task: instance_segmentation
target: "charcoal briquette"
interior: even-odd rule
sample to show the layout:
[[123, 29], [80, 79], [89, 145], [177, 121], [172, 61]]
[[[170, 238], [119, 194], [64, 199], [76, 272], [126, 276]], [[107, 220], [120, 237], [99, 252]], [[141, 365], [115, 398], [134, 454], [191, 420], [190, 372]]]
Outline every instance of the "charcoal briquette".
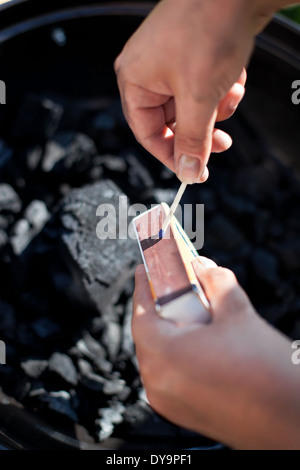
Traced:
[[46, 205], [43, 201], [37, 200], [33, 200], [26, 208], [24, 212], [24, 218], [28, 221], [30, 225], [34, 230], [34, 234], [38, 233], [42, 229], [49, 218], [49, 213]]
[[77, 341], [74, 347], [69, 351], [72, 356], [79, 358], [85, 358], [89, 359], [94, 366], [97, 371], [103, 374], [112, 372], [113, 365], [112, 362], [106, 359], [106, 353], [105, 349], [100, 342], [96, 341], [88, 332], [85, 332], [82, 338]]
[[300, 239], [293, 239], [289, 240], [280, 243], [280, 244], [276, 245], [276, 251], [283, 267], [284, 267], [287, 272], [300, 270]]
[[3, 231], [7, 229], [9, 224], [9, 218], [6, 216], [0, 215], [0, 230], [4, 230]]
[[123, 322], [122, 333], [121, 349], [123, 354], [127, 357], [132, 357], [134, 354], [134, 346], [131, 327], [132, 319], [132, 313], [133, 309], [132, 298], [130, 298], [127, 303], [126, 306], [124, 318]]
[[2, 339], [6, 338], [11, 339], [15, 337], [16, 329], [16, 316], [15, 309], [13, 305], [7, 302], [0, 299], [0, 338]]
[[17, 400], [20, 401], [24, 400], [28, 395], [31, 389], [31, 384], [27, 377], [23, 377], [25, 376], [19, 378], [19, 379], [16, 383], [14, 389], [14, 394]]
[[28, 245], [31, 241], [30, 226], [29, 222], [26, 219], [22, 218], [17, 221], [12, 230], [12, 235], [10, 239], [11, 244], [14, 252], [15, 254], [20, 255]]
[[128, 164], [128, 182], [135, 188], [139, 191], [148, 189], [154, 187], [154, 182], [152, 177], [149, 171], [135, 155], [129, 152], [125, 157]]
[[169, 422], [159, 417], [148, 404], [142, 401], [138, 401], [131, 405], [127, 406], [123, 414], [124, 422], [126, 425], [125, 432], [132, 436], [143, 436], [152, 437], [154, 436], [164, 438], [174, 438], [176, 434], [176, 427]]
[[228, 218], [222, 214], [216, 214], [206, 225], [206, 237], [209, 241], [209, 243], [213, 243], [213, 245], [216, 249], [221, 250], [225, 252], [234, 252], [240, 249], [245, 247], [246, 243], [246, 239], [240, 229]]
[[12, 229], [12, 235], [10, 240], [13, 250], [15, 254], [20, 255], [27, 247], [35, 236], [42, 230], [49, 218], [49, 213], [47, 208], [44, 202], [37, 200], [33, 200], [27, 207], [24, 212], [24, 217], [18, 220]]
[[17, 155], [25, 164], [28, 170], [33, 172], [34, 171], [38, 169], [40, 165], [43, 152], [43, 147], [40, 145], [34, 145], [24, 149]]
[[68, 181], [70, 177], [75, 174], [79, 174], [90, 169], [94, 164], [93, 159], [97, 153], [97, 150], [95, 144], [91, 138], [84, 134], [72, 132], [73, 131], [65, 132], [59, 132], [46, 144], [42, 161], [42, 169], [44, 172], [51, 173], [52, 176], [59, 176]]
[[117, 173], [122, 173], [124, 174], [127, 168], [127, 164], [124, 158], [120, 157], [116, 155], [112, 155], [106, 154], [108, 155], [101, 155], [95, 158], [94, 163], [97, 165], [101, 166], [106, 170]]
[[10, 147], [8, 145], [3, 139], [0, 139], [0, 168], [1, 172], [3, 172], [7, 166], [10, 161], [11, 163], [11, 161], [13, 157], [13, 149]]
[[121, 423], [123, 419], [123, 414], [125, 410], [125, 406], [119, 402], [115, 402], [108, 408], [103, 408], [99, 409], [100, 419], [97, 419], [95, 423], [99, 428], [98, 435], [99, 441], [103, 441], [109, 437], [110, 437], [114, 430], [115, 425]]
[[272, 253], [265, 250], [261, 248], [255, 248], [251, 253], [250, 260], [250, 264], [254, 272], [254, 275], [258, 283], [259, 282], [265, 282], [273, 286], [277, 284], [278, 280], [278, 261], [276, 257]]
[[154, 188], [153, 190], [149, 191], [149, 194], [151, 194], [155, 201], [155, 203], [159, 204], [162, 202], [164, 202], [170, 206], [173, 202], [176, 195], [176, 189], [168, 188], [167, 189], [163, 188]]
[[84, 387], [88, 389], [89, 390], [100, 393], [102, 392], [105, 383], [105, 379], [101, 376], [97, 375], [93, 370], [91, 364], [87, 361], [83, 359], [79, 359], [78, 362], [78, 367], [80, 374], [80, 381]]
[[77, 372], [75, 367], [70, 357], [65, 354], [60, 353], [56, 352], [51, 355], [48, 365], [48, 370], [53, 373], [54, 373], [67, 383], [71, 385], [77, 385], [78, 381]]
[[[108, 306], [116, 301], [130, 277], [132, 277], [134, 270], [140, 258], [137, 243], [128, 237], [120, 238], [118, 234], [108, 237], [106, 233], [102, 232], [98, 225], [107, 214], [103, 213], [101, 217], [97, 214], [97, 207], [110, 207], [110, 217], [106, 220], [110, 225], [111, 230], [118, 229], [119, 219], [119, 197], [123, 195], [117, 186], [110, 180], [104, 180], [93, 184], [85, 186], [79, 189], [72, 190], [62, 203], [59, 215], [62, 226], [60, 248], [62, 252], [62, 259], [66, 260], [70, 257], [69, 269], [75, 270], [76, 277], [81, 279], [87, 294], [99, 312], [103, 314]], [[128, 228], [125, 223], [124, 229]]]
[[115, 322], [109, 322], [106, 326], [103, 333], [102, 340], [103, 345], [106, 347], [108, 354], [109, 357], [112, 361], [115, 360], [120, 349], [122, 333], [120, 324]]
[[0, 250], [6, 245], [8, 241], [8, 237], [5, 231], [0, 229]]
[[116, 396], [120, 395], [123, 391], [123, 390], [126, 385], [126, 384], [125, 380], [121, 379], [114, 379], [110, 380], [106, 380], [103, 387], [103, 393], [107, 395], [116, 395]]
[[47, 405], [48, 409], [53, 411], [69, 419], [74, 422], [78, 422], [78, 417], [76, 412], [74, 409], [72, 402], [72, 397], [70, 393], [64, 390], [60, 390], [58, 391], [51, 391], [50, 393], [46, 393], [40, 397], [41, 401]]
[[41, 339], [46, 339], [55, 337], [59, 334], [61, 330], [60, 326], [49, 318], [47, 317], [42, 317], [38, 319], [31, 323], [31, 326], [37, 336]]
[[81, 341], [85, 344], [87, 350], [91, 358], [94, 360], [97, 358], [105, 358], [106, 356], [105, 348], [103, 347], [101, 343], [91, 336], [88, 331], [84, 331], [83, 337]]
[[63, 107], [61, 103], [55, 101], [49, 97], [32, 93], [28, 93], [23, 99], [15, 119], [12, 131], [12, 135], [14, 139], [26, 142], [30, 140], [34, 140], [43, 141], [50, 138], [56, 131], [60, 123], [63, 113]]
[[21, 361], [21, 367], [23, 370], [27, 375], [28, 376], [32, 378], [38, 379], [41, 375], [46, 369], [48, 365], [48, 361], [47, 360], [37, 359], [28, 359]]
[[0, 213], [5, 213], [9, 212], [13, 213], [17, 213], [21, 210], [22, 204], [20, 197], [18, 195], [14, 189], [9, 185], [5, 183], [1, 183], [0, 186]]

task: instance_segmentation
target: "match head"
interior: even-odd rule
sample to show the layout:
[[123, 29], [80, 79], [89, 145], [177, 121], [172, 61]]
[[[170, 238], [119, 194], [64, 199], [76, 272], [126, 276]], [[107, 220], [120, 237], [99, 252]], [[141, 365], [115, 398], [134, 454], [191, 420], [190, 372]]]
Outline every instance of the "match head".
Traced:
[[158, 236], [160, 240], [161, 239], [164, 237], [165, 233], [166, 232], [162, 229], [160, 229], [159, 232]]

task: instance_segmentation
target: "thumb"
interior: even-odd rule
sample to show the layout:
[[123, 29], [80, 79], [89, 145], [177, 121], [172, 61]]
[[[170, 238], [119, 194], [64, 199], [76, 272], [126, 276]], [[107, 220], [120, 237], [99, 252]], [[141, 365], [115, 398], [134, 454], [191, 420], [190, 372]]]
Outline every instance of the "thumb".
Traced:
[[176, 172], [179, 179], [183, 182], [190, 184], [199, 182], [205, 170], [212, 148], [212, 139], [214, 126], [217, 115], [217, 106], [207, 100], [197, 101], [191, 96], [188, 97], [184, 96], [176, 102], [176, 128], [174, 144], [174, 152]]
[[245, 292], [239, 284], [233, 272], [226, 268], [220, 267], [203, 268], [200, 263], [194, 262], [193, 267], [201, 285], [202, 286], [209, 301], [211, 308], [212, 315], [216, 319], [226, 318], [230, 315], [239, 315], [255, 311], [248, 297]]

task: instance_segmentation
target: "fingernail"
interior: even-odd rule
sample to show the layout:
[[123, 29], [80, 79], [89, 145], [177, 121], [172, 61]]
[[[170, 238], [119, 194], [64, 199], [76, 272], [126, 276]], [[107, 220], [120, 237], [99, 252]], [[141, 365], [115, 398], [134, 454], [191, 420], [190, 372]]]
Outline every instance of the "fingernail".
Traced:
[[205, 180], [206, 182], [209, 176], [209, 171], [207, 167], [205, 167], [204, 171], [199, 181], [201, 183], [205, 182]]
[[177, 175], [179, 179], [183, 182], [188, 184], [192, 184], [198, 182], [199, 182], [200, 162], [198, 158], [182, 155], [179, 160], [178, 169], [178, 173]]
[[232, 112], [236, 111], [237, 107], [238, 109], [238, 104], [234, 101], [232, 102], [230, 102], [228, 106], [230, 112]]

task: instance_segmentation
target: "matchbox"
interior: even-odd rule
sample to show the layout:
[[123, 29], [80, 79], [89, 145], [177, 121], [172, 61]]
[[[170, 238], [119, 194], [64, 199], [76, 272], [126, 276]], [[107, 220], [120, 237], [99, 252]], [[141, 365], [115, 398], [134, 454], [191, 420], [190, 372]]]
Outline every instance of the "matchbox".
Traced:
[[166, 232], [162, 238], [158, 235], [169, 210], [168, 204], [162, 203], [132, 219], [153, 298], [158, 314], [165, 318], [181, 323], [188, 323], [197, 322], [208, 323], [211, 319], [209, 303], [191, 265], [193, 261], [202, 263], [197, 252], [177, 219], [173, 216]]

